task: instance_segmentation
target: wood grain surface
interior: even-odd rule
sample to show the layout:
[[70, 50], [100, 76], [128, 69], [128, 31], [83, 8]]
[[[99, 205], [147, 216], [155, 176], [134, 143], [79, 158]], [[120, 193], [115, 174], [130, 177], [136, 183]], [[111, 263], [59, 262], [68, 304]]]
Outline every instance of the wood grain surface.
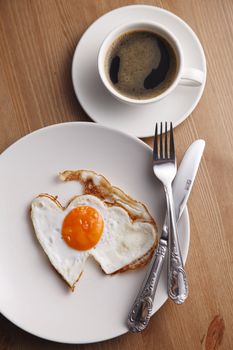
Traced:
[[[176, 306], [168, 300], [152, 319], [147, 330], [141, 334], [127, 334], [121, 337], [98, 344], [86, 345], [65, 345], [42, 340], [23, 331], [0, 315], [0, 350], [38, 349], [129, 350], [196, 350], [200, 349], [211, 350], [233, 350], [233, 179], [233, 20], [233, 0], [156, 0], [143, 2], [170, 10], [185, 20], [194, 30], [200, 38], [206, 53], [208, 72], [207, 84], [203, 97], [195, 110], [187, 120], [175, 129], [178, 161], [187, 147], [195, 138], [204, 138], [207, 143], [205, 153], [189, 203], [189, 209], [191, 225], [191, 242], [187, 265], [191, 295], [183, 306]], [[68, 121], [90, 120], [79, 104], [73, 91], [70, 72], [73, 52], [82, 34], [93, 21], [110, 10], [128, 4], [142, 3], [140, 1], [108, 0], [0, 0], [0, 153], [16, 140], [34, 130], [50, 124]], [[143, 140], [152, 145], [152, 138]]]

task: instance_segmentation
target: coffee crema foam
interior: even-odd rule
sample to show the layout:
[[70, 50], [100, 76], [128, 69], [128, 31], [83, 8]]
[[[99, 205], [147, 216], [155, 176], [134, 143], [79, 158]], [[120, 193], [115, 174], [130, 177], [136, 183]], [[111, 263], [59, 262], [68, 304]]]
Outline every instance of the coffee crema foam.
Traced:
[[118, 92], [128, 97], [136, 99], [147, 99], [155, 97], [159, 95], [163, 92], [168, 89], [175, 79], [177, 72], [177, 61], [175, 53], [168, 41], [160, 36], [152, 32], [144, 30], [138, 30], [125, 33], [115, 40], [108, 50], [105, 60], [105, 69], [111, 83]]

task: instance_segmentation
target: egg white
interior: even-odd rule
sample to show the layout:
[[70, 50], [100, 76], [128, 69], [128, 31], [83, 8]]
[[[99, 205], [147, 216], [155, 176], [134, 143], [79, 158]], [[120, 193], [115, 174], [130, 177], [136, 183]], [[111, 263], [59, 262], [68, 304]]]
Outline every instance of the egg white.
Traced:
[[[119, 206], [108, 206], [100, 199], [93, 195], [83, 195], [77, 196], [71, 201], [66, 209], [62, 209], [50, 196], [42, 195], [34, 199], [31, 206], [31, 216], [36, 235], [41, 245], [55, 269], [59, 272], [68, 284], [73, 288], [84, 268], [85, 262], [90, 255], [94, 257], [106, 274], [111, 274], [121, 269], [144, 255], [154, 246], [156, 237], [155, 226], [151, 223], [140, 221], [132, 221], [126, 210]], [[62, 237], [61, 231], [64, 218], [72, 209], [79, 206], [89, 206], [98, 210], [102, 217], [104, 222], [104, 229], [100, 240], [94, 248], [84, 251], [79, 251], [68, 246]]]

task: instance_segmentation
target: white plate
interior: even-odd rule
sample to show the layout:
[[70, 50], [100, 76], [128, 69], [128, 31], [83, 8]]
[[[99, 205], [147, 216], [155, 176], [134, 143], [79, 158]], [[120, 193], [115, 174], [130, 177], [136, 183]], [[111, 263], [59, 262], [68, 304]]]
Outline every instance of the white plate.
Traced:
[[92, 119], [99, 123], [138, 137], [147, 137], [153, 135], [156, 121], [172, 121], [174, 126], [176, 126], [186, 119], [195, 108], [201, 97], [205, 86], [205, 82], [199, 87], [190, 87], [178, 86], [169, 96], [162, 100], [155, 103], [143, 106], [134, 106], [126, 104], [116, 100], [104, 87], [99, 77], [97, 69], [97, 57], [100, 46], [107, 34], [116, 27], [130, 21], [145, 20], [154, 21], [165, 26], [169, 30], [177, 37], [181, 44], [184, 54], [184, 60], [185, 66], [196, 68], [203, 70], [206, 79], [206, 62], [203, 49], [196, 35], [188, 25], [182, 20], [170, 12], [157, 7], [144, 5], [131, 5], [114, 10], [101, 17], [92, 24], [84, 34], [78, 44], [74, 54], [72, 68], [72, 79], [75, 92], [78, 99], [83, 108]]
[[[91, 123], [74, 122], [55, 125], [41, 129], [24, 137], [7, 149], [0, 157], [1, 176], [0, 189], [0, 275], [1, 284], [0, 293], [0, 310], [4, 316], [23, 329], [35, 335], [51, 340], [68, 343], [85, 343], [105, 340], [127, 332], [126, 320], [129, 309], [145, 274], [145, 269], [107, 277], [95, 262], [89, 260], [73, 294], [51, 266], [35, 237], [29, 216], [30, 201], [37, 195], [44, 192], [59, 196], [61, 203], [65, 204], [67, 200], [79, 191], [77, 182], [62, 183], [57, 177], [58, 172], [67, 169], [91, 169], [106, 176], [113, 184], [121, 188], [127, 193], [146, 204], [151, 213], [160, 225], [163, 217], [165, 201], [162, 188], [153, 175], [151, 164], [152, 150], [140, 140], [117, 131]], [[179, 223], [182, 253], [185, 261], [188, 252], [189, 238], [189, 222], [187, 209]], [[164, 270], [159, 284], [154, 307], [154, 313], [167, 300], [166, 286], [166, 274]]]

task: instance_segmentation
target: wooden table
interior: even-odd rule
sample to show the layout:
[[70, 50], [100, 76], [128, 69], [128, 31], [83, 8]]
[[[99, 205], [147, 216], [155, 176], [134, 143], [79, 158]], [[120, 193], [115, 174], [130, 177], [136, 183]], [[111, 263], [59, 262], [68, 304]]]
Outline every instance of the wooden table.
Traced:
[[[200, 103], [190, 117], [181, 125], [175, 129], [178, 159], [180, 159], [187, 146], [196, 138], [204, 138], [207, 142], [205, 153], [189, 203], [189, 210], [191, 225], [191, 242], [187, 265], [191, 295], [183, 306], [176, 306], [168, 300], [153, 318], [147, 330], [141, 334], [129, 334], [103, 343], [82, 346], [57, 344], [37, 338], [19, 329], [0, 315], [0, 349], [92, 349], [115, 350], [120, 349], [131, 350], [162, 350], [233, 349], [233, 161], [233, 57], [233, 0], [150, 0], [143, 3], [160, 6], [173, 12], [184, 19], [195, 31], [203, 44], [207, 58], [208, 74], [206, 89]], [[68, 121], [89, 120], [76, 99], [72, 86], [70, 73], [72, 57], [76, 44], [85, 30], [95, 19], [114, 8], [141, 1], [114, 0], [36, 0], [32, 1], [20, 0], [0, 0], [0, 152], [16, 140], [34, 130], [50, 124]], [[152, 145], [152, 138], [144, 141]]]

